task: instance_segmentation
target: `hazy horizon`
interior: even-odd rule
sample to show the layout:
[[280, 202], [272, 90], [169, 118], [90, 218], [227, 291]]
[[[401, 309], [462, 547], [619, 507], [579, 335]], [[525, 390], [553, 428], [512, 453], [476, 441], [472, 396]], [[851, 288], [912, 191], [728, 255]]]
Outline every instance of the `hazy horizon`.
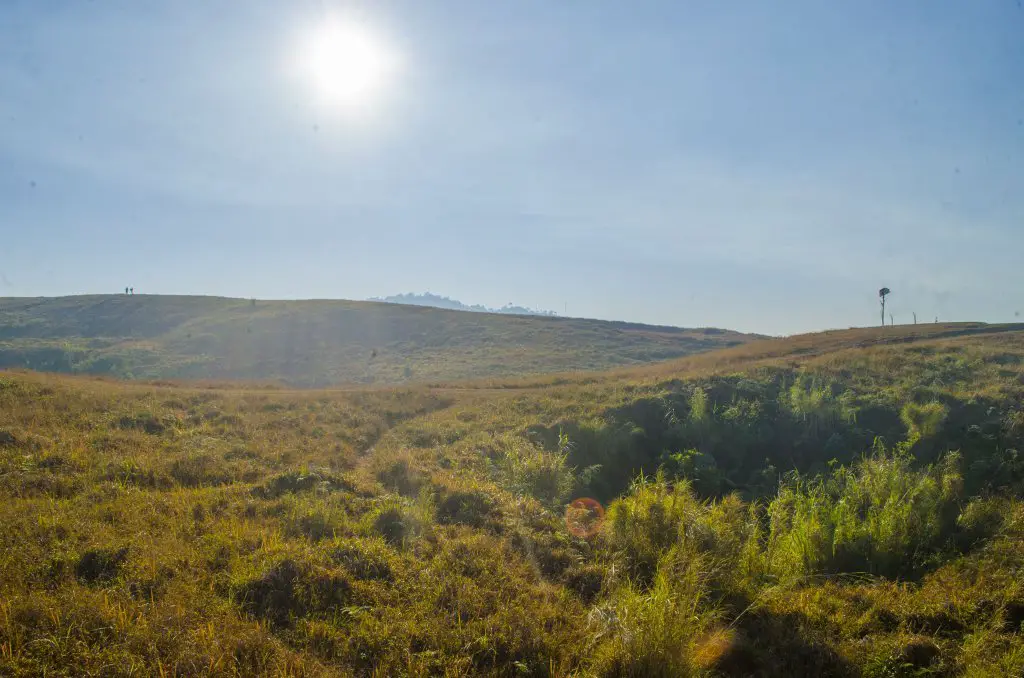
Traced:
[[[329, 2], [178, 2], [104, 0], [88, 3], [10, 1], [0, 9], [0, 237], [0, 297], [123, 292], [270, 298], [362, 299], [429, 288], [467, 304], [496, 308], [508, 303], [579, 317], [781, 334], [878, 323], [877, 289], [887, 285], [895, 323], [970, 320], [1011, 323], [1022, 309], [1024, 210], [1024, 10], [1013, 0], [939, 6], [929, 2], [828, 4], [801, 1], [775, 4], [652, 1], [636, 7], [601, 1], [576, 9], [539, 0], [511, 3], [389, 1], [354, 5]], [[327, 17], [352, 13], [388, 46], [387, 83], [353, 115], [331, 108], [292, 68], [295, 55]]]

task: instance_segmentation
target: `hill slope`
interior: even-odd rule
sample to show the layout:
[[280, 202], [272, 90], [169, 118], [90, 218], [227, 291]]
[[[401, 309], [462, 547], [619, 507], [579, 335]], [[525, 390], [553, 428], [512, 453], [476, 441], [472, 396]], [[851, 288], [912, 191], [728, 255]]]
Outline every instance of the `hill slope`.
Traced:
[[[958, 325], [839, 332], [768, 341], [635, 370], [459, 386], [319, 391], [157, 385], [21, 372], [0, 373], [0, 658], [2, 675], [93, 675], [124, 666], [124, 674], [213, 675], [866, 676], [1024, 675], [1024, 460], [1024, 327]], [[597, 498], [609, 508], [603, 521], [565, 509], [575, 497]]]
[[757, 337], [719, 329], [685, 329], [583, 319], [469, 313], [383, 303], [344, 301], [256, 301], [208, 297], [128, 295], [49, 298], [0, 298], [0, 366], [145, 378], [180, 378], [278, 380], [300, 385], [323, 385], [342, 382], [391, 383], [412, 380], [445, 380], [605, 368], [663, 360], [746, 342]]

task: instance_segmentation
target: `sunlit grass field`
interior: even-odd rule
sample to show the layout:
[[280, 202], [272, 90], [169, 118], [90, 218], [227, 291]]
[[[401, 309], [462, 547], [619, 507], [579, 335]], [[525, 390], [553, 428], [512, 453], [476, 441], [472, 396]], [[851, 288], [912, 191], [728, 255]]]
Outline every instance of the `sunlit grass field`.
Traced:
[[[0, 377], [0, 675], [591, 676], [834, 675], [1004, 676], [1024, 673], [1024, 502], [1024, 332], [1015, 327], [936, 325], [836, 332], [762, 342], [659, 364], [622, 370], [397, 387], [298, 390], [231, 383], [133, 382], [8, 370]], [[566, 522], [567, 504], [583, 496], [599, 501], [606, 513]]]
[[646, 364], [739, 344], [759, 337], [715, 328], [685, 329], [583, 319], [474, 313], [381, 303], [327, 300], [274, 301], [134, 294], [49, 298], [0, 298], [0, 368], [26, 368], [40, 371], [103, 375], [134, 379], [205, 379], [258, 381], [303, 386], [441, 381], [586, 370]]

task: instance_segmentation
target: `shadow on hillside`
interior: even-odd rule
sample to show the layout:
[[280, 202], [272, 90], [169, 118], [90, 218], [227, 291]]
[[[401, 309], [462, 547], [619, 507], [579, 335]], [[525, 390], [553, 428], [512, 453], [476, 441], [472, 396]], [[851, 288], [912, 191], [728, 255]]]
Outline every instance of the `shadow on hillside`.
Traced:
[[[827, 471], [831, 459], [846, 465], [870, 449], [876, 435], [893, 442], [903, 437], [905, 428], [896, 409], [880, 403], [863, 403], [853, 418], [836, 416], [837, 405], [817, 418], [795, 414], [784, 403], [791, 386], [801, 377], [797, 371], [783, 369], [764, 373], [757, 379], [733, 376], [717, 377], [680, 385], [676, 391], [661, 397], [645, 398], [605, 411], [597, 421], [562, 421], [549, 426], [537, 425], [527, 430], [528, 435], [549, 451], [557, 448], [559, 432], [566, 434], [573, 443], [567, 462], [579, 470], [593, 468], [580, 491], [606, 502], [622, 494], [639, 474], [653, 475], [673, 454], [698, 449], [704, 466], [702, 477], [687, 473], [699, 494], [710, 497], [721, 496], [738, 490], [749, 497], [771, 496], [777, 489], [779, 474], [792, 470], [812, 474]], [[707, 404], [707, 412], [696, 418], [690, 401], [696, 391], [701, 391]], [[829, 397], [829, 406], [837, 402], [836, 396]]]
[[[919, 464], [936, 463], [951, 451], [958, 450], [963, 459], [966, 485], [970, 494], [1024, 483], [1024, 463], [1014, 460], [1024, 443], [1024, 427], [1013, 418], [1021, 405], [978, 394], [966, 399], [944, 392], [942, 384], [967, 382], [974, 373], [960, 361], [936, 361], [901, 399], [879, 397], [871, 388], [841, 379], [809, 375], [787, 368], [765, 370], [754, 376], [721, 376], [680, 384], [664, 396], [643, 398], [604, 411], [598, 418], [580, 421], [568, 420], [527, 428], [527, 435], [550, 452], [558, 449], [559, 433], [564, 433], [572, 443], [567, 462], [581, 473], [578, 493], [606, 502], [623, 494], [639, 474], [652, 475], [661, 467], [671, 476], [687, 476], [700, 496], [712, 498], [738, 491], [747, 499], [774, 497], [781, 475], [794, 470], [809, 476], [828, 472], [833, 464], [849, 465], [872, 451], [876, 439], [889, 448], [908, 436], [901, 410], [905, 403], [940, 403], [945, 409], [940, 433], [915, 442], [911, 451]], [[707, 408], [696, 417], [692, 406], [695, 393]], [[1001, 459], [1001, 450], [1010, 450], [1014, 459]]]
[[737, 633], [732, 642], [706, 666], [717, 676], [753, 676], [767, 678], [773, 677], [814, 676], [842, 678], [859, 675], [857, 669], [830, 647], [813, 638], [808, 632], [809, 622], [805, 616], [796, 612], [776, 614], [766, 610], [752, 610], [742, 614], [732, 625]]

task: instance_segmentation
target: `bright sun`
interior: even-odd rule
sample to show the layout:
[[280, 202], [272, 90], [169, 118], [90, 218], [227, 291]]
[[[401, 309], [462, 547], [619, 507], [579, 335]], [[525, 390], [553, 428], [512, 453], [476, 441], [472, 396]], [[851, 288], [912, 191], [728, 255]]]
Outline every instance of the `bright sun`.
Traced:
[[312, 30], [304, 39], [299, 63], [305, 77], [311, 84], [321, 102], [331, 107], [354, 111], [370, 109], [384, 93], [397, 68], [397, 54], [364, 23], [352, 19], [330, 18]]

